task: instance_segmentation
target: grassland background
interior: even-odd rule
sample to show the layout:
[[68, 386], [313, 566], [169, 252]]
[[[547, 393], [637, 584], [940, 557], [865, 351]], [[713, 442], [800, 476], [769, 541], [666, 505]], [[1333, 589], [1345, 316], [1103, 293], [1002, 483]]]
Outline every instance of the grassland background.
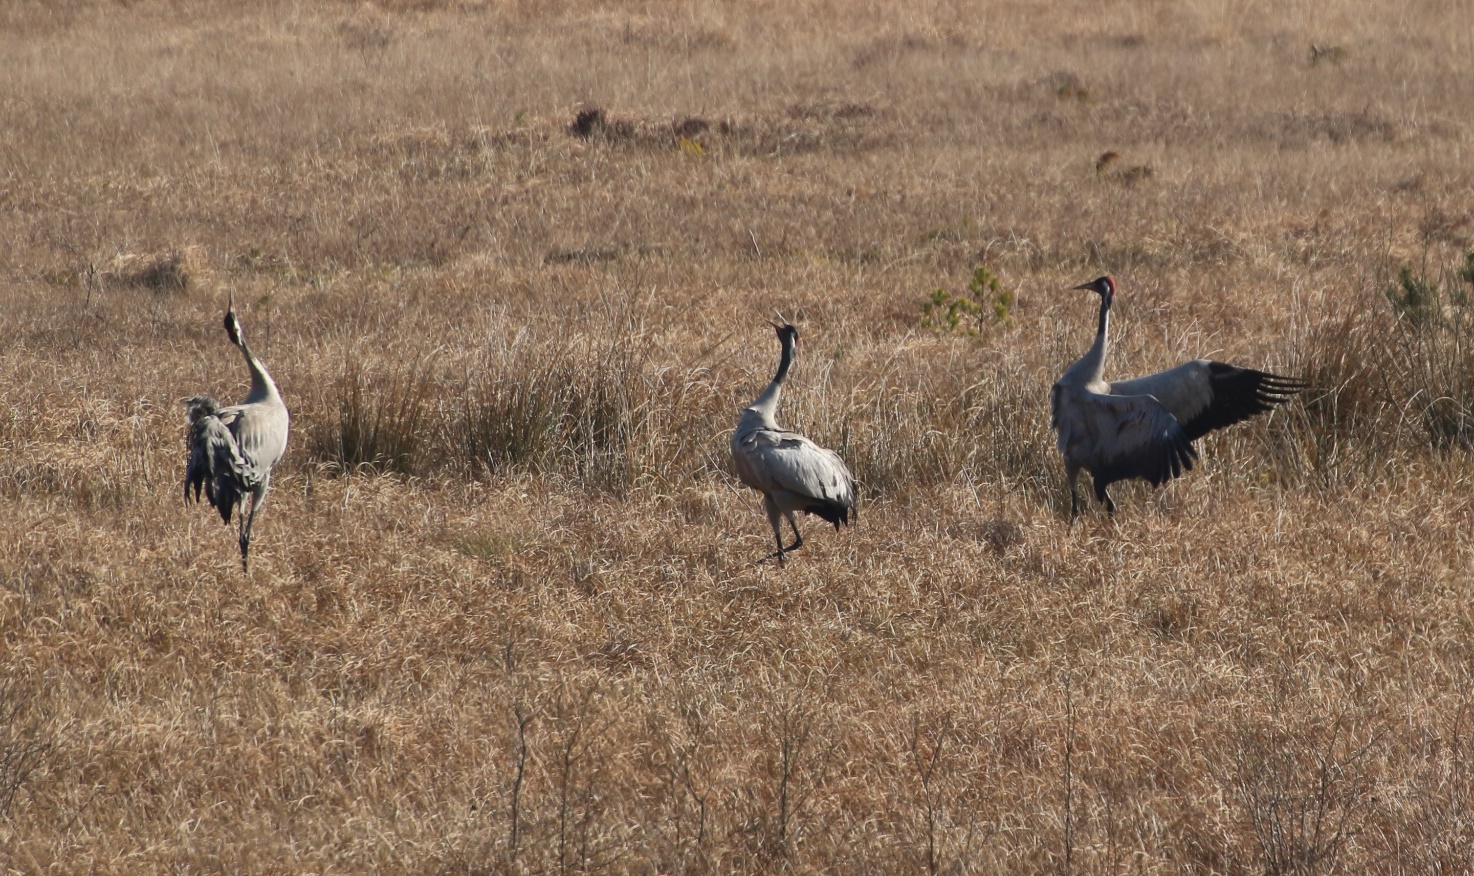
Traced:
[[[74, 3], [0, 5], [0, 862], [8, 873], [1466, 872], [1474, 868], [1470, 498], [1474, 353], [1454, 274], [1474, 235], [1474, 6], [1466, 2], [651, 3]], [[1306, 402], [1204, 443], [1203, 466], [1166, 490], [1123, 489], [1121, 515], [1066, 527], [1062, 479], [1046, 425], [1049, 383], [1090, 342], [1096, 302], [1067, 288], [1108, 271], [1120, 280], [1114, 374], [1141, 373], [1204, 354], [1313, 378]], [[726, 431], [775, 366], [771, 307], [802, 326], [800, 360], [780, 417], [844, 454], [866, 486], [859, 526], [838, 535], [816, 526], [788, 568], [752, 563], [770, 547], [759, 505], [726, 471]], [[241, 397], [247, 376], [219, 326], [227, 290], [293, 412], [293, 438], [243, 577], [229, 530], [181, 500], [183, 396]], [[980, 263], [1018, 295], [1008, 319], [971, 336], [921, 327], [922, 304], [936, 287], [961, 292]], [[1385, 294], [1404, 264], [1446, 291], [1433, 316], [1398, 320]], [[585, 140], [568, 132], [576, 112], [597, 106], [610, 123]]]

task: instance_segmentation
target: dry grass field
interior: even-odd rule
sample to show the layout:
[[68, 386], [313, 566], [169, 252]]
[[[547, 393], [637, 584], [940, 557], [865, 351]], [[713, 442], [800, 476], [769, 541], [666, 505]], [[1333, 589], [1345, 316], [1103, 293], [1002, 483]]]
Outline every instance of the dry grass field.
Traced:
[[[0, 791], [0, 869], [7, 873], [1461, 873], [1474, 869], [1474, 265], [1474, 8], [1467, 2], [714, 2], [129, 2], [16, 0], [0, 6]], [[1315, 389], [1272, 415], [1204, 440], [1199, 470], [1159, 491], [1126, 485], [1114, 521], [1094, 508], [1073, 527], [1048, 420], [1049, 385], [1091, 343], [1097, 300], [1069, 288], [1108, 271], [1119, 279], [1112, 375], [1142, 374], [1201, 354], [1310, 378]], [[864, 486], [858, 526], [836, 533], [810, 517], [807, 544], [785, 567], [754, 563], [772, 547], [758, 499], [728, 472], [727, 441], [738, 412], [772, 376], [779, 347], [764, 319], [776, 307], [801, 327], [801, 350], [779, 419], [842, 453]], [[220, 326], [232, 290], [249, 340], [279, 381], [295, 430], [243, 575], [232, 528], [182, 500], [184, 396], [243, 397], [248, 375]], [[981, 266], [1001, 280], [955, 328], [943, 317]]]

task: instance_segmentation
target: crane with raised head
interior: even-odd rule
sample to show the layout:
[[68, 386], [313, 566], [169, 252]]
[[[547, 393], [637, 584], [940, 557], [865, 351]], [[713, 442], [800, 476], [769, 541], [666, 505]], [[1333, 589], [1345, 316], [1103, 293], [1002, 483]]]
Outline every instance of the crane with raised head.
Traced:
[[[837, 454], [818, 445], [800, 434], [778, 428], [774, 417], [785, 381], [794, 362], [799, 332], [778, 313], [779, 322], [772, 322], [782, 349], [777, 374], [760, 395], [741, 412], [730, 446], [734, 466], [741, 482], [763, 494], [763, 503], [776, 540], [777, 551], [764, 559], [777, 558], [782, 565], [787, 554], [805, 544], [794, 517], [798, 511], [816, 515], [833, 524], [836, 530], [849, 523], [856, 510], [857, 491], [853, 476]], [[795, 534], [793, 543], [784, 547], [780, 520], [786, 519]]]
[[195, 396], [185, 400], [188, 411], [188, 458], [184, 488], [185, 501], [199, 501], [202, 493], [228, 526], [234, 513], [239, 520], [239, 544], [243, 572], [248, 570], [249, 549], [254, 522], [269, 492], [272, 469], [284, 454], [289, 434], [289, 413], [270, 374], [246, 344], [234, 307], [232, 292], [223, 324], [230, 340], [241, 351], [250, 372], [251, 387], [243, 403], [222, 408], [212, 396]]
[[1052, 427], [1056, 430], [1071, 495], [1071, 522], [1080, 514], [1076, 481], [1082, 468], [1091, 473], [1096, 497], [1112, 515], [1117, 507], [1107, 491], [1115, 481], [1138, 478], [1157, 486], [1191, 469], [1198, 456], [1192, 442], [1206, 434], [1264, 413], [1308, 386], [1304, 381], [1206, 359], [1197, 359], [1151, 375], [1131, 380], [1108, 382], [1102, 378], [1108, 350], [1109, 315], [1117, 287], [1113, 277], [1105, 276], [1073, 288], [1097, 292], [1101, 299], [1096, 339], [1086, 354], [1070, 366], [1052, 388]]

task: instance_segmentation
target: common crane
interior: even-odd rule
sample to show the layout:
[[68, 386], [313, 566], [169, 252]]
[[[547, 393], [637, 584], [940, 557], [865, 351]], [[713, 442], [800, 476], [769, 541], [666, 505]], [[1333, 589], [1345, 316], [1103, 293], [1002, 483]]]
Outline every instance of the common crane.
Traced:
[[[284, 455], [289, 433], [289, 413], [270, 374], [246, 344], [233, 304], [233, 292], [223, 321], [229, 340], [241, 350], [251, 374], [251, 388], [244, 402], [223, 408], [210, 396], [196, 396], [186, 399], [189, 428], [189, 452], [184, 489], [185, 502], [200, 500], [201, 491], [228, 525], [234, 512], [238, 517], [242, 571], [247, 571], [253, 524], [269, 492], [272, 468]], [[244, 506], [249, 497], [249, 512]]]
[[[759, 396], [742, 411], [731, 439], [731, 455], [741, 482], [762, 493], [764, 506], [775, 537], [777, 551], [764, 559], [776, 558], [783, 565], [786, 553], [798, 549], [804, 543], [793, 512], [800, 511], [816, 515], [833, 524], [837, 532], [856, 513], [856, 486], [852, 475], [838, 455], [818, 445], [798, 433], [782, 430], [775, 423], [775, 411], [795, 355], [798, 331], [779, 314], [779, 322], [772, 322], [781, 345], [781, 357], [776, 376]], [[786, 518], [795, 536], [793, 543], [784, 547], [780, 519]]]
[[1107, 382], [1102, 378], [1108, 347], [1109, 314], [1115, 292], [1115, 281], [1108, 275], [1073, 288], [1093, 291], [1101, 296], [1098, 330], [1093, 346], [1054, 384], [1052, 396], [1052, 427], [1056, 430], [1071, 495], [1071, 522], [1080, 514], [1076, 481], [1081, 468], [1091, 472], [1096, 497], [1112, 515], [1116, 508], [1107, 488], [1116, 481], [1139, 477], [1156, 486], [1191, 469], [1198, 455], [1191, 442], [1206, 434], [1270, 410], [1307, 386], [1303, 381], [1205, 359], [1194, 360], [1155, 374], [1126, 381]]

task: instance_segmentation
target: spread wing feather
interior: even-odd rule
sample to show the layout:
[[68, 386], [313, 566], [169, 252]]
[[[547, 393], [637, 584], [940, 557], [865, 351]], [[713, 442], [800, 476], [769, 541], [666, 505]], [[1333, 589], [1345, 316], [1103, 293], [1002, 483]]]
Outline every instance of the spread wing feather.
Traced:
[[1307, 386], [1303, 381], [1201, 358], [1149, 376], [1109, 384], [1112, 396], [1153, 396], [1178, 420], [1189, 441], [1270, 410]]

